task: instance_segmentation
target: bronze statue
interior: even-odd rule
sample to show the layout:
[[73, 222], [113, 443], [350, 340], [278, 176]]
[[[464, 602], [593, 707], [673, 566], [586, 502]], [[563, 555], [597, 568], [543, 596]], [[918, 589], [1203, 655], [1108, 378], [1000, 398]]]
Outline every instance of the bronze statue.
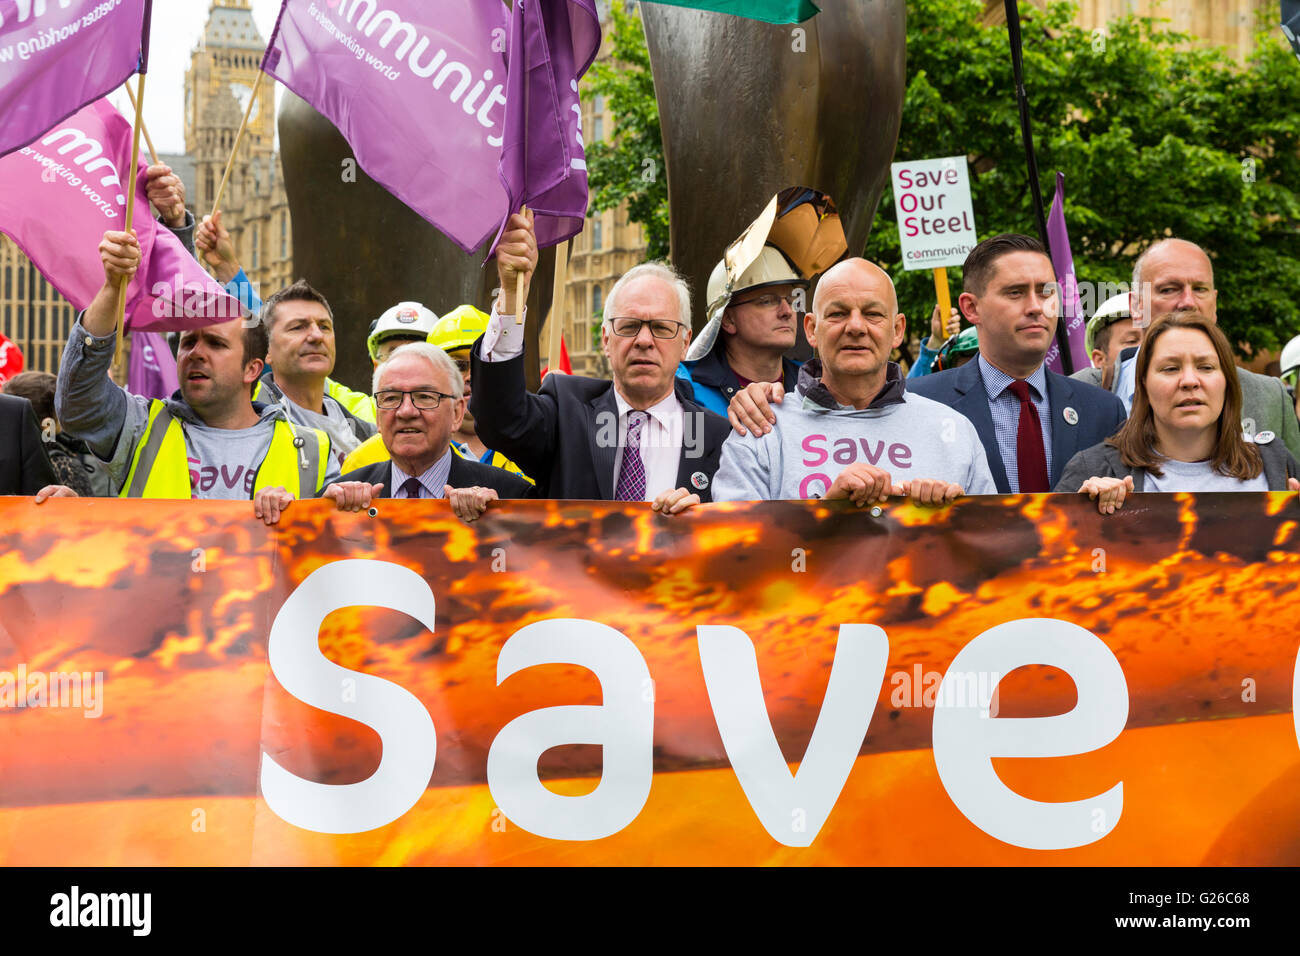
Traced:
[[[354, 154], [337, 128], [304, 101], [286, 89], [278, 118], [286, 191], [293, 223], [295, 271], [325, 295], [336, 315], [337, 361], [333, 377], [354, 388], [370, 391], [371, 365], [366, 344], [370, 322], [399, 301], [419, 301], [441, 316], [464, 302], [488, 311], [497, 281], [495, 262], [484, 263], [487, 247], [470, 256], [350, 162]], [[543, 250], [529, 295], [529, 339], [525, 362], [530, 384], [534, 389], [539, 381], [537, 335], [550, 306], [554, 271], [554, 252]]]
[[[905, 79], [905, 0], [834, 0], [814, 18], [798, 26], [775, 26], [737, 17], [655, 4], [641, 5], [656, 80], [670, 189], [672, 259], [693, 284], [697, 328], [705, 321], [703, 297], [708, 274], [726, 247], [780, 189], [799, 184], [827, 192], [837, 201], [852, 255], [863, 249], [896, 145]], [[351, 183], [342, 174], [353, 153], [336, 129], [302, 100], [286, 92], [279, 119], [285, 184], [293, 220], [295, 271], [325, 293], [339, 318], [336, 378], [360, 389], [369, 381], [370, 365], [364, 342], [370, 321], [399, 300], [419, 300], [440, 314], [465, 301], [486, 309], [497, 280], [493, 266], [482, 267], [485, 251], [469, 256], [357, 168]], [[528, 373], [531, 387], [538, 382], [537, 335], [550, 304], [554, 254], [544, 251], [529, 297]]]
[[692, 285], [697, 331], [706, 320], [703, 298], [708, 276], [729, 243], [760, 213], [772, 196], [785, 187], [803, 184], [831, 195], [839, 208], [851, 256], [862, 254], [895, 151], [906, 79], [904, 0], [835, 0], [821, 4], [820, 14], [799, 25], [771, 25], [744, 18], [654, 3], [640, 5], [655, 80], [669, 184], [671, 259]]

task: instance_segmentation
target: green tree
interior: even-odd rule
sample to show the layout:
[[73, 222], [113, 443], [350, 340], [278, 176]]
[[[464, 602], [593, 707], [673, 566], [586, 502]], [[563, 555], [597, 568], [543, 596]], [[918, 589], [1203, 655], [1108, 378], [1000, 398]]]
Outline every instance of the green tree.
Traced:
[[629, 218], [644, 227], [649, 259], [667, 258], [669, 247], [668, 204], [662, 137], [649, 58], [640, 17], [618, 1], [612, 7], [612, 29], [607, 35], [613, 59], [594, 63], [584, 87], [584, 96], [605, 96], [617, 121], [614, 141], [593, 143], [587, 151], [592, 212], [603, 212], [627, 202]]
[[[1219, 50], [1186, 48], [1187, 36], [1160, 30], [1158, 21], [1129, 16], [1092, 33], [1072, 24], [1074, 5], [1055, 1], [1045, 11], [1023, 6], [1024, 66], [1045, 203], [1050, 202], [1057, 170], [1065, 173], [1066, 215], [1077, 272], [1082, 283], [1128, 283], [1135, 253], [1163, 235], [1177, 235], [1205, 246], [1215, 263], [1220, 323], [1231, 340], [1256, 348], [1276, 349], [1300, 328], [1300, 123], [1293, 106], [1300, 98], [1300, 67], [1279, 37], [1262, 33], [1250, 61], [1240, 67]], [[897, 158], [913, 159], [966, 154], [970, 163], [973, 203], [980, 236], [1012, 231], [1036, 234], [1013, 88], [1006, 28], [982, 22], [982, 0], [908, 0], [908, 79]], [[914, 333], [927, 334], [934, 293], [930, 271], [903, 271], [892, 194], [886, 190], [866, 253], [890, 268]]]
[[[1205, 246], [1215, 262], [1220, 323], [1232, 340], [1253, 348], [1276, 348], [1300, 330], [1300, 119], [1300, 67], [1271, 24], [1264, 23], [1255, 52], [1243, 67], [1220, 51], [1190, 48], [1184, 35], [1162, 30], [1158, 21], [1128, 16], [1092, 33], [1072, 24], [1074, 5], [1053, 1], [1045, 11], [1023, 4], [1024, 63], [1045, 202], [1050, 202], [1056, 170], [1066, 175], [1066, 214], [1077, 271], [1083, 284], [1128, 283], [1135, 254], [1163, 235], [1176, 234]], [[897, 158], [913, 159], [966, 154], [970, 163], [973, 203], [981, 237], [1011, 230], [1035, 235], [1005, 26], [984, 23], [984, 0], [907, 0], [908, 78]], [[667, 255], [667, 192], [654, 91], [640, 20], [617, 5], [613, 12], [613, 61], [594, 67], [589, 90], [608, 97], [619, 128], [613, 144], [594, 146], [589, 155], [594, 210], [605, 210], [627, 199], [632, 220], [644, 225], [653, 256]], [[865, 254], [890, 266], [914, 333], [927, 336], [933, 293], [930, 272], [902, 270], [892, 194], [886, 189]]]

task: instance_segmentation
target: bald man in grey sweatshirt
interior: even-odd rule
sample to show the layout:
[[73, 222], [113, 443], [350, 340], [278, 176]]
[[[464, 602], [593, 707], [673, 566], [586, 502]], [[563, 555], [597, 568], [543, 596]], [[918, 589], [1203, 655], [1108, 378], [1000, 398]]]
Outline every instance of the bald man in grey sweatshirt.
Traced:
[[849, 498], [859, 506], [903, 494], [922, 504], [944, 504], [964, 494], [997, 494], [984, 449], [972, 422], [948, 406], [906, 392], [900, 368], [888, 358], [905, 333], [905, 317], [898, 312], [895, 292], [888, 274], [868, 261], [854, 258], [834, 266], [820, 279], [811, 311], [805, 318], [805, 333], [820, 356], [804, 366], [795, 394], [784, 396], [779, 385], [755, 382], [733, 400], [732, 421], [737, 427], [724, 446], [713, 490], [714, 501]]

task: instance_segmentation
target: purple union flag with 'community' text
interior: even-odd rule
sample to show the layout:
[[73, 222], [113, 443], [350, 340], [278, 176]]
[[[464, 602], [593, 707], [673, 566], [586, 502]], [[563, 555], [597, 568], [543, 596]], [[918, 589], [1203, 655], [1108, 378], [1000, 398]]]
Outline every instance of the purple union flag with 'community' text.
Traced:
[[25, 146], [92, 101], [106, 95], [147, 64], [148, 24], [152, 0], [0, 0], [0, 157]]

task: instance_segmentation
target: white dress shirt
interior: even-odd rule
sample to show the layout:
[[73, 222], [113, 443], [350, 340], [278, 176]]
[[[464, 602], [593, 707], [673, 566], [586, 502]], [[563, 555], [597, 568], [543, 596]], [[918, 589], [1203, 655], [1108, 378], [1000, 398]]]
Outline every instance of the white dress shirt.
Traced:
[[[524, 333], [525, 325], [513, 316], [500, 316], [494, 303], [484, 335], [480, 356], [484, 362], [504, 362], [515, 358], [523, 353], [525, 344]], [[526, 322], [527, 311], [526, 306], [523, 311]]]
[[[640, 451], [647, 481], [645, 501], [653, 501], [659, 494], [676, 488], [682, 447], [683, 413], [675, 391], [646, 411], [649, 418], [640, 430]], [[612, 488], [617, 489], [622, 463], [628, 427], [628, 415], [633, 409], [615, 387], [614, 391], [619, 417], [619, 442], [615, 462]]]
[[[445, 454], [420, 475], [412, 476], [405, 473], [394, 460], [392, 468], [390, 496], [396, 498], [417, 497], [439, 499], [443, 498], [446, 485], [448, 481], [453, 452], [449, 446]], [[405, 481], [414, 476], [420, 483], [422, 492], [417, 496], [408, 496], [403, 488]]]
[[[665, 398], [647, 410], [649, 420], [640, 431], [640, 449], [646, 476], [646, 501], [653, 501], [659, 494], [676, 488], [682, 448], [683, 412], [674, 390]], [[513, 316], [501, 316], [494, 305], [479, 354], [484, 362], [502, 362], [517, 358], [524, 350], [524, 325], [517, 322]], [[619, 416], [618, 449], [616, 453], [612, 487], [617, 488], [627, 433], [629, 404], [614, 386], [614, 390]]]

